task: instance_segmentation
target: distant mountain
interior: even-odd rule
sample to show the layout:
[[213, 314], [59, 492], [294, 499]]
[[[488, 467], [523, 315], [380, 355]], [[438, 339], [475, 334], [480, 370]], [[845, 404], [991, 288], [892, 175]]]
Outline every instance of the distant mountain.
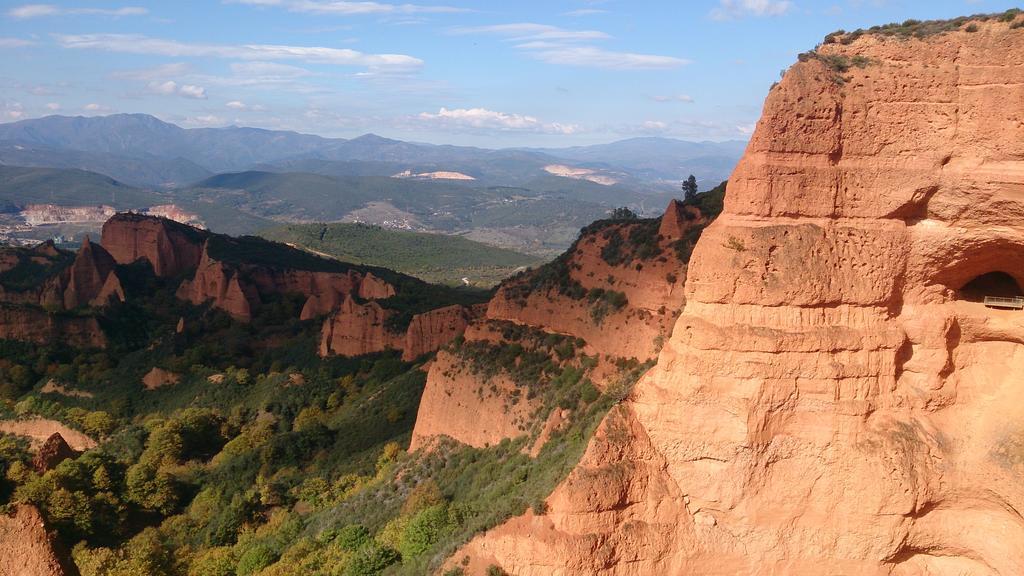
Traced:
[[747, 142], [736, 140], [718, 142], [704, 141], [696, 142], [657, 137], [642, 137], [618, 141], [607, 144], [561, 148], [531, 149], [534, 151], [557, 157], [588, 163], [599, 163], [628, 170], [635, 176], [644, 180], [665, 180], [675, 182], [680, 181], [692, 173], [709, 188], [728, 178], [733, 168], [745, 150]]
[[64, 169], [4, 166], [0, 164], [0, 200], [9, 206], [23, 206], [27, 204], [50, 204], [74, 206], [86, 206], [107, 205], [120, 209], [139, 208], [168, 202], [167, 198], [157, 193], [129, 186], [103, 175], [76, 169]]
[[185, 158], [131, 157], [107, 153], [47, 147], [31, 144], [20, 144], [12, 142], [0, 142], [0, 165], [78, 169], [101, 173], [124, 183], [136, 186], [166, 188], [188, 184], [210, 176], [212, 172]]
[[211, 229], [232, 234], [250, 233], [272, 225], [272, 221], [257, 214], [245, 213], [224, 204], [190, 200], [189, 196], [175, 191], [157, 191], [130, 186], [104, 175], [77, 169], [64, 169], [6, 166], [0, 165], [0, 213], [15, 213], [30, 204], [51, 204], [68, 207], [92, 207], [107, 205], [119, 210], [141, 210], [164, 204], [176, 204], [184, 210], [197, 214]]
[[185, 129], [144, 114], [116, 114], [111, 116], [89, 117], [50, 116], [0, 125], [0, 140], [10, 144], [30, 145], [40, 147], [100, 153], [139, 159], [157, 158], [162, 159], [182, 158], [213, 172], [219, 172], [245, 169], [257, 164], [321, 149], [330, 141], [324, 138], [292, 132], [235, 127], [217, 128]]
[[641, 194], [657, 190], [664, 191], [691, 173], [710, 185], [726, 178], [746, 145], [742, 142], [691, 142], [662, 138], [636, 138], [603, 145], [545, 149], [494, 149], [406, 142], [369, 134], [351, 139], [327, 138], [290, 132], [238, 127], [186, 129], [145, 114], [118, 114], [99, 117], [50, 116], [0, 125], [0, 163], [12, 165], [78, 168], [106, 174], [129, 184], [152, 187], [183, 186], [215, 173], [251, 170], [318, 173], [330, 176], [388, 176], [407, 171], [414, 173], [457, 172], [469, 175], [484, 185], [527, 186], [537, 182], [551, 184], [551, 168], [563, 172], [562, 165], [595, 171], [594, 179], [613, 181]]

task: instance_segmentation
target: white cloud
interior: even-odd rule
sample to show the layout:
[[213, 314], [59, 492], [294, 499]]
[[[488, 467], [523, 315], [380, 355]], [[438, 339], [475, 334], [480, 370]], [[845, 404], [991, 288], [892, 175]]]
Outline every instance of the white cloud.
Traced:
[[232, 63], [230, 67], [233, 73], [237, 76], [242, 76], [252, 78], [264, 78], [268, 77], [281, 78], [297, 78], [312, 75], [311, 71], [300, 67], [272, 62], [253, 61], [249, 62]]
[[423, 63], [420, 59], [400, 54], [368, 54], [349, 49], [279, 45], [254, 44], [242, 45], [193, 44], [132, 34], [103, 34], [61, 35], [57, 34], [56, 38], [63, 47], [73, 49], [89, 49], [123, 53], [157, 55], [172, 57], [205, 57], [248, 60], [295, 60], [313, 63], [347, 66], [358, 66], [376, 70], [411, 72], [419, 69]]
[[440, 129], [457, 129], [515, 131], [569, 135], [579, 131], [579, 127], [571, 124], [553, 123], [545, 123], [534, 117], [489, 110], [484, 108], [458, 109], [441, 108], [437, 113], [421, 113], [415, 119], [420, 123], [427, 124]]
[[469, 10], [447, 6], [439, 6], [408, 4], [394, 4], [369, 1], [313, 0], [235, 0], [235, 3], [260, 6], [279, 6], [293, 12], [342, 15], [393, 14], [450, 13], [465, 12]]
[[96, 103], [90, 103], [83, 106], [83, 110], [90, 112], [108, 113], [113, 111], [110, 107]]
[[693, 103], [695, 99], [690, 96], [685, 94], [679, 94], [677, 95], [659, 95], [651, 96], [651, 99], [657, 102], [666, 103], [672, 102]]
[[53, 102], [51, 102], [46, 104], [46, 108], [51, 111], [55, 111], [60, 110], [61, 106], [59, 103]]
[[242, 110], [261, 111], [265, 110], [265, 107], [258, 105], [250, 105], [243, 102], [239, 100], [234, 100], [225, 103], [225, 107], [235, 110]]
[[148, 10], [142, 7], [130, 6], [110, 9], [102, 8], [66, 8], [49, 4], [27, 4], [12, 8], [7, 12], [8, 16], [17, 19], [27, 19], [40, 17], [74, 15], [94, 15], [114, 17], [137, 16], [148, 14]]
[[604, 14], [609, 13], [609, 11], [604, 9], [576, 9], [564, 13], [565, 16], [576, 17], [593, 15]]
[[184, 119], [184, 124], [192, 126], [208, 127], [211, 126], [223, 126], [228, 122], [224, 119], [212, 114], [206, 114], [208, 115], [191, 116]]
[[600, 31], [590, 30], [569, 30], [555, 26], [533, 23], [512, 23], [506, 24], [466, 27], [456, 27], [449, 29], [450, 33], [459, 35], [480, 34], [503, 36], [517, 42], [544, 40], [575, 41], [588, 40], [597, 40], [611, 38], [608, 34]]
[[203, 87], [195, 85], [186, 84], [179, 87], [178, 92], [179, 95], [186, 98], [197, 99], [206, 99], [207, 97], [205, 90]]
[[752, 135], [756, 128], [756, 124], [752, 123], [750, 124], [736, 125], [736, 130], [740, 133], [746, 136]]
[[24, 108], [20, 102], [6, 101], [0, 100], [0, 119], [11, 121], [21, 120], [24, 116]]
[[690, 60], [667, 56], [610, 51], [590, 46], [562, 46], [560, 47], [547, 47], [529, 52], [531, 56], [546, 63], [620, 70], [653, 69], [674, 68], [688, 64]]
[[496, 25], [450, 28], [449, 33], [458, 35], [475, 34], [501, 36], [507, 41], [516, 42], [515, 47], [537, 60], [551, 64], [620, 70], [673, 68], [688, 64], [688, 60], [670, 56], [613, 51], [593, 46], [592, 42], [612, 38], [607, 33], [595, 30], [571, 30], [549, 25], [533, 23], [513, 23]]
[[772, 16], [777, 16], [787, 13], [793, 6], [793, 2], [786, 0], [720, 0], [720, 5], [711, 11], [711, 18], [718, 20], [726, 20], [751, 16], [757, 17]]
[[171, 77], [179, 77], [191, 72], [191, 67], [185, 63], [179, 62], [155, 66], [147, 68], [117, 71], [111, 74], [112, 78], [148, 81], [153, 80], [160, 80]]
[[207, 99], [206, 90], [200, 86], [189, 84], [179, 84], [171, 79], [166, 81], [152, 81], [147, 84], [147, 90], [152, 93], [163, 95], [174, 95], [190, 99]]
[[34, 44], [34, 42], [27, 40], [17, 38], [5, 37], [0, 37], [0, 48], [17, 48], [29, 46]]

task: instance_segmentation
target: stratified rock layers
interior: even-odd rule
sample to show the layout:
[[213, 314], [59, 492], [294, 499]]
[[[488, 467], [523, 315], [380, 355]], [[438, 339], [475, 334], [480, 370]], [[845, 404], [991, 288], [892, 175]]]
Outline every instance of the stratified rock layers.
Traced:
[[[1024, 314], [957, 300], [957, 290], [980, 274], [1001, 271], [1024, 283], [1024, 30], [993, 20], [967, 30], [907, 40], [866, 35], [847, 44], [825, 44], [816, 56], [795, 65], [771, 92], [746, 154], [730, 180], [725, 213], [704, 232], [692, 259], [685, 287], [686, 305], [655, 367], [638, 383], [630, 399], [608, 415], [576, 470], [551, 494], [547, 515], [519, 517], [474, 540], [453, 558], [471, 557], [471, 572], [493, 563], [516, 575], [777, 574], [1024, 575], [1024, 429]], [[868, 65], [843, 72], [833, 65], [860, 56]]]

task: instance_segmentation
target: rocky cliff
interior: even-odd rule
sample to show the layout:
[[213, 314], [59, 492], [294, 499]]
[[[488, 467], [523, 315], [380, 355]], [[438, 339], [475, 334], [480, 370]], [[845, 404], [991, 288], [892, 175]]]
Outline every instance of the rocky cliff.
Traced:
[[16, 505], [9, 514], [0, 514], [0, 576], [77, 576], [78, 572], [73, 563], [65, 559], [55, 551], [54, 539], [48, 532], [41, 516], [35, 507], [27, 505]]
[[53, 314], [42, 308], [31, 306], [13, 306], [0, 303], [0, 339], [18, 340], [43, 344], [59, 342], [75, 347], [86, 348], [101, 348], [106, 346], [107, 339], [95, 316], [85, 315], [79, 316], [75, 315]]
[[[675, 220], [678, 204], [674, 201], [662, 219], [635, 221], [602, 221], [587, 227], [569, 250], [552, 263], [503, 283], [490, 303], [487, 318], [541, 327], [554, 332], [569, 334], [585, 339], [593, 353], [611, 357], [635, 358], [642, 361], [655, 356], [660, 343], [668, 334], [682, 305], [682, 287], [686, 272], [686, 241], [683, 227], [699, 229], [702, 219], [674, 223], [678, 233], [668, 238], [659, 234], [663, 220]], [[689, 207], [699, 216], [699, 209]]]
[[1024, 451], [1024, 387], [1024, 313], [986, 308], [971, 289], [976, 279], [994, 274], [1020, 295], [1024, 228], [1024, 18], [1011, 14], [1004, 18], [897, 26], [837, 36], [792, 67], [771, 91], [745, 156], [730, 179], [725, 211], [699, 239], [686, 282], [684, 309], [655, 367], [637, 384], [630, 398], [609, 414], [577, 467], [548, 499], [549, 513], [517, 518], [473, 541], [453, 558], [469, 557], [471, 575], [493, 563], [516, 575], [579, 574], [941, 574], [1012, 575], [1024, 573]]
[[102, 306], [113, 300], [125, 301], [125, 294], [115, 271], [116, 262], [109, 252], [101, 246], [94, 244], [86, 237], [67, 273], [63, 297], [65, 309], [71, 310], [80, 306]]
[[202, 249], [208, 234], [201, 230], [169, 219], [132, 213], [121, 213], [110, 218], [103, 226], [101, 243], [120, 264], [128, 264], [141, 260], [146, 260], [152, 265], [154, 273], [159, 277], [174, 277], [190, 271], [198, 265], [202, 255]]
[[321, 357], [332, 354], [355, 356], [384, 351], [401, 349], [403, 342], [402, 335], [391, 330], [386, 322], [390, 313], [376, 302], [372, 301], [362, 304], [357, 303], [350, 294], [332, 315], [324, 321], [319, 350]]
[[[572, 247], [556, 261], [503, 282], [488, 305], [486, 314], [467, 329], [464, 338], [469, 344], [524, 349], [531, 353], [546, 353], [537, 341], [545, 335], [579, 341], [579, 354], [590, 356], [585, 374], [601, 387], [617, 377], [624, 363], [652, 359], [669, 333], [683, 303], [682, 287], [686, 274], [686, 261], [697, 237], [716, 212], [712, 206], [706, 215], [698, 205], [672, 201], [661, 219], [602, 221], [586, 227]], [[473, 369], [474, 355], [441, 351], [428, 373], [427, 384], [421, 401], [410, 450], [430, 445], [430, 438], [443, 435], [476, 447], [497, 443], [503, 438], [536, 433], [545, 414], [531, 398], [524, 401], [523, 382], [513, 382], [508, 373], [488, 374]], [[561, 364], [574, 360], [551, 353], [551, 361]], [[710, 198], [719, 198], [720, 190], [708, 193]], [[508, 324], [521, 329], [508, 330]]]
[[125, 295], [115, 269], [116, 264], [108, 251], [86, 239], [76, 255], [57, 248], [50, 241], [31, 248], [7, 247], [0, 248], [0, 339], [20, 340], [42, 344], [58, 341], [80, 347], [104, 347], [106, 338], [95, 316], [88, 313], [64, 313], [83, 307], [102, 307], [114, 301], [124, 301]]

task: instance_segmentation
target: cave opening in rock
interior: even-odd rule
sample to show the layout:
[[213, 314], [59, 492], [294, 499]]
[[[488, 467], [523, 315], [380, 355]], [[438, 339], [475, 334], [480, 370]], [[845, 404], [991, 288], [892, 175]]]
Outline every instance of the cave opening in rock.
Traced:
[[986, 296], [1010, 298], [1024, 296], [1024, 292], [1015, 278], [1006, 272], [994, 271], [976, 277], [965, 284], [960, 288], [958, 296], [960, 299], [975, 302], [983, 302]]

